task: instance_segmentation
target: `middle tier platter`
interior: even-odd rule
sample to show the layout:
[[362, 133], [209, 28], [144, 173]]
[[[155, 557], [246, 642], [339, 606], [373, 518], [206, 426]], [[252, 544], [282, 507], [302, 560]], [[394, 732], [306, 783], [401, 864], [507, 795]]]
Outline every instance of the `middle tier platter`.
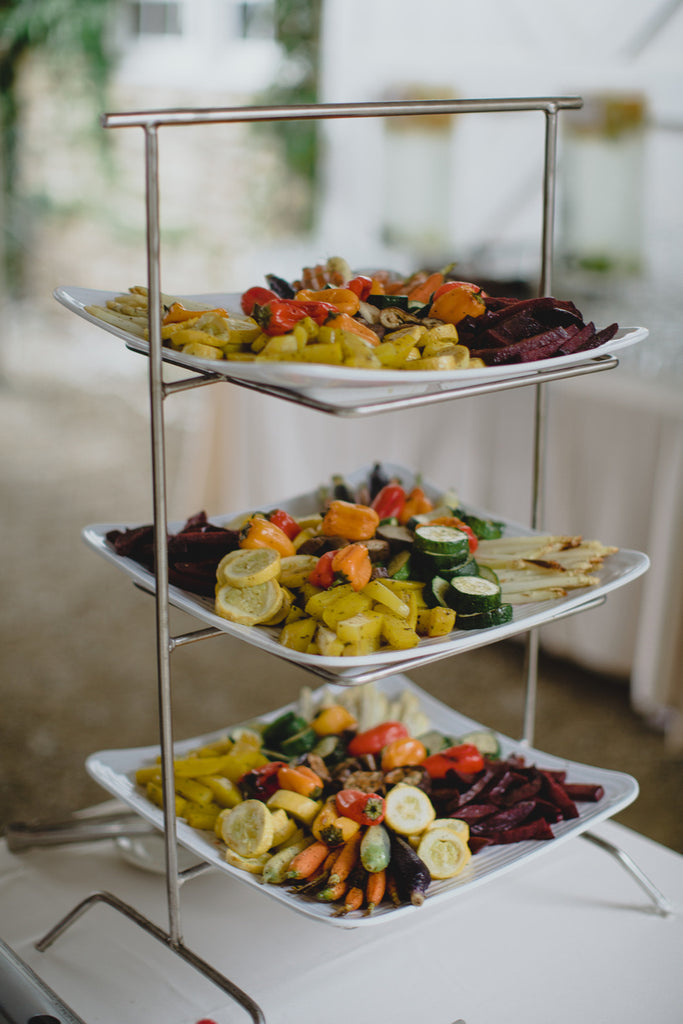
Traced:
[[[649, 568], [649, 559], [644, 553], [627, 549], [610, 549], [595, 572], [589, 574], [585, 585], [546, 592], [560, 594], [547, 599], [534, 599], [540, 583], [565, 573], [569, 582], [570, 574], [560, 560], [562, 555], [539, 557], [543, 539], [550, 536], [549, 531], [536, 531], [469, 505], [458, 503], [460, 510], [483, 520], [496, 520], [503, 544], [509, 538], [539, 538], [538, 550], [528, 549], [529, 585], [517, 582], [518, 569], [511, 569], [515, 580], [507, 589], [504, 582], [502, 600], [511, 602], [509, 622], [479, 628], [459, 628], [457, 615], [452, 629], [444, 635], [421, 637], [414, 646], [398, 649], [385, 645], [368, 653], [356, 653], [349, 644], [341, 654], [313, 653], [310, 644], [300, 649], [282, 643], [282, 625], [246, 625], [227, 619], [215, 612], [215, 597], [192, 592], [174, 584], [169, 587], [170, 605], [190, 614], [210, 627], [278, 657], [294, 663], [319, 676], [343, 685], [356, 685], [397, 672], [420, 666], [505, 639], [603, 602], [607, 594], [640, 577]], [[155, 594], [156, 584], [154, 573], [132, 557], [118, 553], [112, 541], [112, 535], [136, 529], [140, 524], [122, 523], [99, 523], [84, 527], [83, 538], [92, 549], [121, 570], [141, 589]], [[310, 491], [269, 503], [268, 509], [281, 509], [297, 520], [320, 513], [320, 491]], [[418, 482], [437, 512], [444, 495], [443, 489], [420, 479], [413, 471], [403, 466], [383, 464], [382, 469], [387, 478], [400, 480], [405, 489], [410, 489]], [[250, 515], [251, 510], [211, 517], [211, 524], [232, 529]], [[374, 467], [366, 466], [347, 476], [346, 481], [351, 489], [358, 489], [369, 477]], [[183, 528], [183, 523], [169, 523], [169, 534], [175, 534]], [[573, 544], [582, 538], [570, 538]]]

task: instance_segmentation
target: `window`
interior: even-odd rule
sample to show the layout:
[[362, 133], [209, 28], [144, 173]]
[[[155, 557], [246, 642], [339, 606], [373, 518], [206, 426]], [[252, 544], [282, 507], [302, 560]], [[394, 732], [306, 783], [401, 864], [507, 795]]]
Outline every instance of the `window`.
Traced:
[[153, 35], [161, 36], [168, 35], [181, 35], [181, 29], [180, 2], [135, 2], [130, 4], [131, 14], [132, 31], [134, 36]]
[[238, 5], [239, 20], [238, 21], [240, 38], [247, 39], [274, 39], [274, 3], [270, 0], [247, 0]]

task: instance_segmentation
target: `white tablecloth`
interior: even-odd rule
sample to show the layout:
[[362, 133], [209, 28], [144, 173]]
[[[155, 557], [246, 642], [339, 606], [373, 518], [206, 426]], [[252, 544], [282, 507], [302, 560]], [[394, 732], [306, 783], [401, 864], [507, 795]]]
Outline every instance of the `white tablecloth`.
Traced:
[[[571, 1024], [584, 1020], [596, 1024], [679, 1024], [683, 1005], [683, 857], [612, 822], [600, 824], [595, 833], [622, 846], [673, 905], [674, 913], [666, 918], [655, 914], [646, 894], [611, 856], [581, 837], [570, 840], [544, 856], [458, 898], [450, 908], [432, 912], [427, 903], [402, 923], [346, 931], [311, 921], [229, 877], [213, 871], [186, 883], [181, 891], [185, 945], [217, 967], [259, 1003], [269, 1024], [340, 1024], [390, 1021], [394, 1024], [443, 1024], [503, 1021], [507, 1024]], [[10, 854], [0, 844], [0, 935], [87, 1024], [139, 1024], [144, 1021], [191, 1024], [207, 1017], [221, 1024], [248, 1020], [242, 1008], [145, 932], [107, 905], [92, 907], [42, 954], [33, 945], [87, 894], [107, 889], [167, 929], [164, 879], [124, 863], [110, 840], [102, 843]]]

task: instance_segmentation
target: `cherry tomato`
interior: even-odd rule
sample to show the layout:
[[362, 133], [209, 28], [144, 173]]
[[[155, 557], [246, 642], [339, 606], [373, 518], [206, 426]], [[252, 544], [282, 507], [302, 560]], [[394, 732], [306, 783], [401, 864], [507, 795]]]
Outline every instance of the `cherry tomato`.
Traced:
[[409, 737], [409, 732], [405, 725], [397, 721], [387, 721], [356, 735], [348, 744], [348, 752], [350, 756], [355, 757], [370, 754], [377, 754], [388, 744], [395, 740]]

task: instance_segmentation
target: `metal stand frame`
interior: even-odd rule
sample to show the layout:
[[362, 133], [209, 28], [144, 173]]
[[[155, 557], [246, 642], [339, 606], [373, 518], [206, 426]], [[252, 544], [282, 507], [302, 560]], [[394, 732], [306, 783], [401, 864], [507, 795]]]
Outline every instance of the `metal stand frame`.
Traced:
[[[164, 110], [106, 114], [101, 118], [104, 129], [141, 127], [145, 138], [146, 230], [149, 315], [149, 388], [156, 573], [156, 617], [159, 718], [164, 816], [168, 931], [163, 930], [127, 904], [106, 892], [94, 893], [79, 904], [35, 944], [40, 952], [46, 949], [91, 906], [102, 902], [113, 907], [174, 951], [240, 1004], [257, 1024], [266, 1021], [261, 1009], [252, 999], [183, 944], [179, 892], [182, 882], [198, 871], [179, 872], [175, 811], [170, 655], [177, 646], [221, 634], [210, 628], [171, 638], [169, 624], [169, 584], [166, 546], [167, 524], [165, 449], [163, 401], [170, 394], [227, 379], [222, 375], [208, 373], [173, 383], [164, 382], [161, 318], [159, 183], [158, 130], [162, 127], [270, 121], [288, 121], [474, 113], [541, 112], [545, 118], [540, 294], [550, 294], [552, 273], [558, 112], [582, 107], [580, 97], [546, 97], [461, 100], [448, 100]], [[532, 384], [535, 388], [535, 398], [531, 526], [536, 529], [541, 521], [545, 454], [546, 381], [609, 369], [619, 365], [615, 357], [601, 357], [561, 370], [523, 376], [500, 383], [473, 385], [455, 392], [438, 391], [396, 400], [381, 400], [342, 409], [283, 389], [232, 382], [337, 416], [360, 416]], [[527, 633], [526, 690], [522, 743], [532, 745], [535, 719], [539, 639], [537, 626]], [[668, 912], [666, 901], [625, 854], [591, 834], [590, 839], [615, 853], [652, 898], [662, 914]], [[359, 684], [387, 673], [365, 672], [353, 680]], [[400, 670], [424, 663], [424, 659], [407, 659]], [[587, 601], [577, 612], [603, 602]], [[323, 679], [327, 673], [313, 670]]]

